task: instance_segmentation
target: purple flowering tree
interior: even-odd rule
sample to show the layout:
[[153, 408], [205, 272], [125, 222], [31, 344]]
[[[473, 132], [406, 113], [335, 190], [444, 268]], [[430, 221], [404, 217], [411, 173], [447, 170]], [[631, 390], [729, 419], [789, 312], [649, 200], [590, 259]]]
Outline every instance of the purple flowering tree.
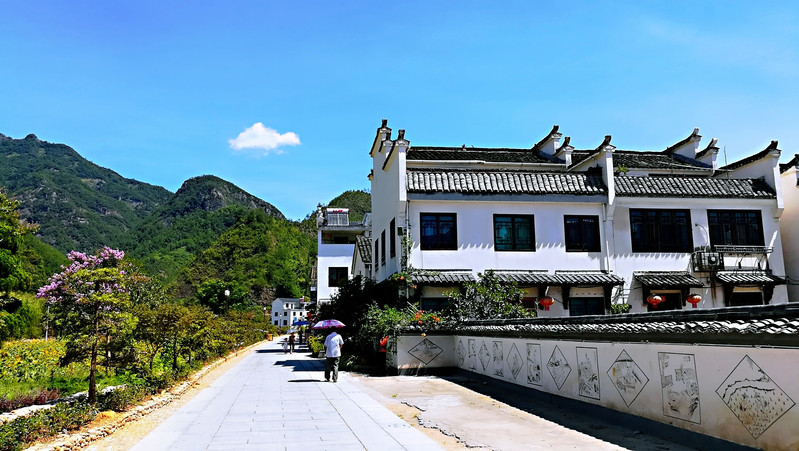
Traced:
[[108, 355], [105, 351], [127, 337], [135, 326], [136, 318], [131, 312], [130, 289], [135, 277], [129, 265], [123, 261], [125, 252], [105, 247], [93, 256], [73, 251], [68, 254], [71, 264], [52, 276], [46, 285], [38, 290], [37, 296], [46, 300], [56, 329], [67, 344], [67, 351], [62, 364], [87, 359], [90, 363], [88, 402], [95, 403], [97, 394], [96, 377], [99, 357], [106, 364]]

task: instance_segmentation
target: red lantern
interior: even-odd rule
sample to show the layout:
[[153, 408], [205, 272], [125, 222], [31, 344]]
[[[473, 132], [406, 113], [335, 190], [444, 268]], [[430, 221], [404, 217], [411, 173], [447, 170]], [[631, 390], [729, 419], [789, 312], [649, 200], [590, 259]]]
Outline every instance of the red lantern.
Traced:
[[695, 308], [696, 308], [698, 303], [702, 300], [700, 295], [696, 294], [690, 294], [687, 298], [687, 302], [691, 303], [694, 309]]
[[554, 304], [554, 300], [553, 298], [548, 296], [544, 296], [539, 299], [539, 304], [544, 306], [544, 310], [548, 311], [550, 307]]
[[656, 294], [652, 294], [647, 297], [647, 302], [651, 305], [652, 305], [653, 309], [656, 309], [658, 304], [662, 303], [664, 299], [660, 296]]

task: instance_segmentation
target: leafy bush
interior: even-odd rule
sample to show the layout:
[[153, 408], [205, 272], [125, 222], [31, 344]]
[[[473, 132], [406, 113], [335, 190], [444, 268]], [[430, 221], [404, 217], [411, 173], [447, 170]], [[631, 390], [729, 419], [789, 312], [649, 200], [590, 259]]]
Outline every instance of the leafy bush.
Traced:
[[307, 338], [309, 348], [313, 355], [317, 355], [321, 351], [324, 349], [324, 338], [320, 336], [316, 335], [312, 335]]
[[26, 445], [42, 438], [54, 435], [64, 430], [75, 430], [93, 420], [99, 412], [92, 405], [81, 402], [58, 404], [52, 408], [38, 411], [29, 416], [21, 417], [0, 425], [0, 451], [23, 449]]
[[136, 405], [147, 397], [154, 393], [153, 389], [144, 385], [136, 384], [131, 384], [98, 395], [98, 405], [100, 410], [111, 410], [119, 412], [125, 411], [131, 406]]
[[59, 390], [55, 389], [50, 390], [46, 389], [42, 389], [9, 399], [7, 398], [0, 398], [0, 413], [12, 411], [16, 409], [33, 405], [40, 405], [59, 398], [60, 394]]

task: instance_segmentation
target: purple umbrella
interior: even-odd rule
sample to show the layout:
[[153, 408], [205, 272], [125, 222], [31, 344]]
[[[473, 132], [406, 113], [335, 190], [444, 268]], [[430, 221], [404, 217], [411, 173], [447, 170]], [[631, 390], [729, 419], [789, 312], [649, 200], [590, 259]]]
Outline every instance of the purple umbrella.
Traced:
[[311, 327], [314, 330], [326, 329], [337, 328], [342, 328], [346, 326], [343, 323], [337, 320], [333, 319], [324, 320], [320, 321]]

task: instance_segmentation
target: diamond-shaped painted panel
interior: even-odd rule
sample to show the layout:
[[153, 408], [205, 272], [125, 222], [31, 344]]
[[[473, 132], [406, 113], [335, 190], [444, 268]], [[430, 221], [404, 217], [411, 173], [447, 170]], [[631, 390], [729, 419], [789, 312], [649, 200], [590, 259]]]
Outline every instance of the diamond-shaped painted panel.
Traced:
[[458, 344], [456, 349], [457, 357], [459, 363], [459, 367], [463, 367], [464, 365], [465, 360], [466, 356], [466, 350], [462, 339], [458, 340]]
[[488, 365], [491, 360], [491, 356], [484, 341], [483, 340], [479, 353], [479, 358], [482, 365], [483, 371], [486, 371]]
[[649, 380], [645, 373], [629, 355], [624, 349], [608, 370], [607, 374], [624, 401], [628, 408], [641, 392]]
[[444, 351], [444, 350], [428, 339], [426, 338], [423, 340], [408, 351], [410, 355], [411, 355], [423, 362], [423, 363], [428, 364]]
[[508, 365], [512, 375], [516, 379], [524, 365], [522, 357], [515, 343], [514, 343], [507, 357]]
[[560, 350], [558, 346], [556, 346], [547, 364], [547, 367], [549, 372], [553, 378], [558, 388], [560, 390], [571, 372], [571, 367], [563, 354]]
[[796, 404], [747, 354], [719, 387], [716, 392], [754, 438], [757, 438], [786, 412]]

